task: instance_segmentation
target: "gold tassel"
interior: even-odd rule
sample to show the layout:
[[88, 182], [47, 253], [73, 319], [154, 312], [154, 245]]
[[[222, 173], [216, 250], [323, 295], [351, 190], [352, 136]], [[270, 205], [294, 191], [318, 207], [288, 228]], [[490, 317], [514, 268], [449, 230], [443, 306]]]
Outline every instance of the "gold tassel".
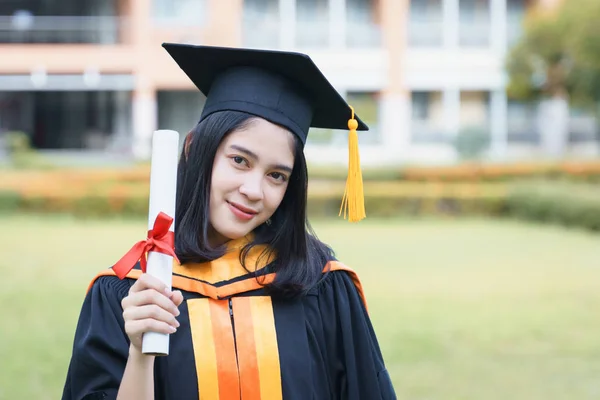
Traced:
[[358, 145], [358, 137], [357, 133], [358, 123], [354, 117], [354, 110], [351, 106], [352, 116], [348, 122], [349, 134], [349, 154], [348, 173], [345, 190], [339, 214], [340, 216], [343, 210], [345, 220], [347, 215], [350, 222], [358, 222], [366, 217], [364, 202], [364, 198], [362, 174], [360, 163], [360, 157]]

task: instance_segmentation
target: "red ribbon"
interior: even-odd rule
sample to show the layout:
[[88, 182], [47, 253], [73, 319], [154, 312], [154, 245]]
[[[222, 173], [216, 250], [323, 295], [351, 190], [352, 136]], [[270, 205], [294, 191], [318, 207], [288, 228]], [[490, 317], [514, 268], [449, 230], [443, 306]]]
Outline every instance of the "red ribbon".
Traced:
[[113, 266], [113, 270], [118, 277], [122, 279], [130, 272], [138, 261], [140, 261], [142, 271], [146, 273], [147, 259], [147, 252], [152, 251], [170, 255], [179, 262], [174, 251], [174, 233], [168, 230], [173, 222], [173, 218], [160, 211], [155, 221], [152, 230], [148, 231], [148, 238], [137, 243]]

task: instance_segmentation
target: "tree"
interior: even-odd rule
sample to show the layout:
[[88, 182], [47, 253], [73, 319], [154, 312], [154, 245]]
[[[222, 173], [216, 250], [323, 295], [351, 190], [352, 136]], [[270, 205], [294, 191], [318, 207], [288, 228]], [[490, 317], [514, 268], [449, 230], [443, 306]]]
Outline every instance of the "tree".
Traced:
[[507, 90], [509, 98], [521, 100], [535, 100], [552, 105], [541, 119], [551, 136], [562, 135], [566, 137], [568, 126], [568, 105], [588, 110], [600, 116], [600, 17], [600, 0], [563, 0], [559, 6], [550, 10], [539, 7], [533, 7], [524, 24], [524, 36], [509, 53], [507, 61], [507, 71], [509, 79]]
[[509, 78], [508, 93], [510, 97], [525, 100], [539, 99], [544, 97], [567, 96], [572, 104], [583, 107], [596, 106], [600, 100], [600, 0], [569, 0], [563, 1], [560, 6], [550, 11], [534, 8], [525, 21], [525, 32], [519, 43], [509, 53], [507, 64]]

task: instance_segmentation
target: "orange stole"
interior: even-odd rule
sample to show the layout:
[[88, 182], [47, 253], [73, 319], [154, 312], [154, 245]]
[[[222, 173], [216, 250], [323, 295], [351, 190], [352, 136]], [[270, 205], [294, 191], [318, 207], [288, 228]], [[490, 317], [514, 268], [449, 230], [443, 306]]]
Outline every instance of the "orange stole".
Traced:
[[242, 399], [247, 400], [282, 399], [279, 358], [273, 309], [270, 297], [239, 297], [231, 299], [233, 310], [233, 320], [237, 334], [234, 340], [232, 325], [229, 312], [229, 300], [197, 299], [188, 300], [189, 318], [198, 383], [199, 399]]
[[232, 299], [233, 310], [237, 342], [238, 356], [242, 399], [256, 400], [265, 399], [282, 400], [282, 393], [278, 345], [271, 297], [263, 296], [255, 296], [253, 297], [237, 297]]
[[190, 326], [198, 383], [199, 399], [234, 399], [239, 398], [239, 378], [237, 370], [237, 359], [233, 333], [227, 300], [204, 299], [187, 300]]
[[[257, 278], [250, 278], [219, 287], [217, 287], [209, 283], [183, 276], [172, 275], [172, 288], [179, 289], [200, 294], [213, 299], [222, 299], [231, 296], [252, 291], [260, 288], [274, 281], [275, 274], [271, 273]], [[337, 261], [330, 261], [324, 267], [323, 272], [341, 270], [346, 271], [351, 277], [366, 308], [368, 309], [366, 300], [360, 279], [354, 270], [347, 266]], [[112, 269], [107, 269], [97, 274], [88, 286], [87, 291], [89, 291], [96, 279], [102, 276], [114, 276], [116, 275]], [[139, 278], [142, 274], [142, 270], [131, 270], [126, 277], [133, 279]]]
[[[249, 278], [219, 287], [204, 281], [174, 274], [172, 284], [174, 288], [202, 294], [205, 298], [187, 300], [187, 302], [200, 399], [273, 399], [277, 400], [282, 399], [282, 393], [278, 347], [272, 302], [269, 296], [258, 296], [223, 298], [240, 294], [259, 289], [274, 279], [275, 274], [269, 274], [258, 278]], [[323, 272], [341, 270], [349, 273], [366, 308], [367, 306], [361, 283], [356, 273], [350, 268], [339, 262], [331, 261], [324, 267]], [[98, 277], [116, 275], [111, 268], [97, 274], [88, 287], [88, 291]], [[132, 270], [126, 277], [136, 279], [142, 275], [142, 270]], [[233, 311], [233, 323], [230, 316], [229, 301]], [[233, 326], [237, 334], [234, 339]]]

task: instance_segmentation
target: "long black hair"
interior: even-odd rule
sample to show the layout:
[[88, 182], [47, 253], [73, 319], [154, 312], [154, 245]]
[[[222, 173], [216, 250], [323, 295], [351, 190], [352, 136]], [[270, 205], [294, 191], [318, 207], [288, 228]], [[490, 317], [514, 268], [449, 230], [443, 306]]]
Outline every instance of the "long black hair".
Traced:
[[[325, 263], [334, 258], [333, 251], [317, 238], [308, 221], [306, 212], [307, 208], [308, 174], [302, 143], [295, 137], [295, 158], [293, 170], [282, 202], [270, 219], [270, 223], [255, 228], [253, 241], [244, 247], [240, 254], [240, 262], [245, 268], [245, 259], [252, 247], [262, 244], [266, 245], [266, 251], [261, 257], [274, 257], [274, 261], [266, 267], [266, 272], [276, 272], [276, 279], [265, 287], [270, 294], [291, 297], [304, 294], [320, 280]], [[181, 263], [213, 261], [223, 255], [225, 250], [225, 245], [214, 248], [210, 246], [208, 238], [211, 227], [209, 213], [211, 178], [215, 154], [221, 142], [229, 133], [246, 127], [256, 117], [246, 113], [234, 111], [223, 111], [210, 115], [197, 125], [189, 134], [182, 152], [178, 167], [178, 173], [175, 228], [175, 251]]]

